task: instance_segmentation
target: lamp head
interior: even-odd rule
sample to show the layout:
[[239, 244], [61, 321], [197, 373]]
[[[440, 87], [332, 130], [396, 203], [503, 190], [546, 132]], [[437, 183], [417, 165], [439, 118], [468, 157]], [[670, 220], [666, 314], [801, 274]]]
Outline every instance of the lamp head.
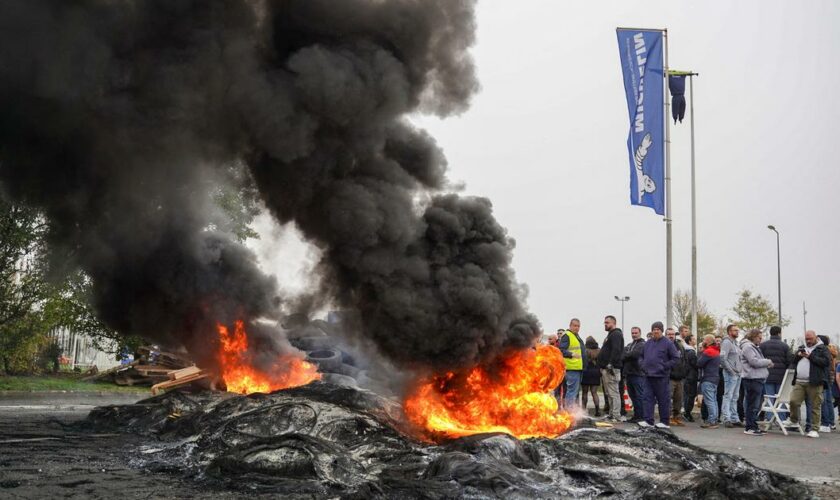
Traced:
[[776, 229], [774, 225], [768, 225], [767, 228], [773, 231], [776, 231]]

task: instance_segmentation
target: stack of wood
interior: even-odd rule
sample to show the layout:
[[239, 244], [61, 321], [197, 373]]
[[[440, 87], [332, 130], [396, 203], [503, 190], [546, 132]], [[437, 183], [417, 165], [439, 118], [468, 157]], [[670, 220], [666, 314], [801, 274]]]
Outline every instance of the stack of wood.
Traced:
[[198, 370], [189, 359], [175, 353], [156, 350], [150, 347], [144, 347], [137, 349], [138, 359], [128, 364], [118, 366], [104, 372], [93, 375], [84, 379], [93, 381], [110, 382], [125, 386], [151, 386], [172, 380], [170, 376], [173, 372], [186, 368], [193, 368]]
[[196, 381], [209, 378], [210, 373], [195, 366], [191, 366], [183, 369], [173, 371], [168, 374], [168, 380], [154, 385], [151, 389], [153, 396], [164, 390], [190, 384]]

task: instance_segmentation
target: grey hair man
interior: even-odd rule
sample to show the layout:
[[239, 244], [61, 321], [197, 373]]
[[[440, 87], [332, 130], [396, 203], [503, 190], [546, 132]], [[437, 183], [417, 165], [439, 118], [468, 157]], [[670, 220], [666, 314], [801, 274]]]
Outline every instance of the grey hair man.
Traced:
[[807, 398], [811, 405], [811, 420], [812, 428], [808, 431], [807, 436], [814, 438], [820, 437], [817, 431], [820, 425], [824, 385], [827, 377], [826, 373], [831, 363], [831, 356], [826, 346], [818, 340], [815, 332], [811, 330], [805, 332], [805, 344], [799, 346], [795, 354], [796, 358], [796, 370], [795, 383], [790, 398], [790, 418], [782, 424], [793, 427], [798, 427], [800, 420], [800, 407]]

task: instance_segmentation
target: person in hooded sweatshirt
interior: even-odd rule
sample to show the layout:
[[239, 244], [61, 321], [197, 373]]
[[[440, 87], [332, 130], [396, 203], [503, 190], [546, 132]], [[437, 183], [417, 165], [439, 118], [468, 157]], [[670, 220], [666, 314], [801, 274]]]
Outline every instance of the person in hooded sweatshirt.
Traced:
[[745, 337], [746, 342], [742, 344], [741, 350], [742, 384], [744, 388], [745, 414], [745, 434], [753, 436], [761, 436], [766, 433], [758, 428], [757, 418], [764, 390], [764, 383], [768, 376], [768, 369], [773, 367], [772, 361], [765, 358], [759, 347], [763, 336], [761, 329], [753, 328]]
[[697, 360], [697, 366], [699, 370], [700, 391], [703, 396], [703, 403], [707, 417], [705, 422], [701, 424], [701, 428], [710, 429], [715, 429], [719, 428], [718, 420], [719, 414], [719, 407], [717, 397], [717, 389], [720, 377], [720, 348], [713, 335], [706, 335], [702, 341], [703, 349]]
[[651, 326], [652, 334], [650, 339], [646, 341], [639, 359], [639, 364], [645, 374], [646, 381], [644, 407], [644, 421], [638, 423], [640, 427], [649, 427], [654, 425], [654, 404], [658, 406], [660, 421], [654, 426], [666, 429], [670, 428], [670, 374], [671, 368], [679, 361], [679, 353], [675, 345], [663, 335], [664, 326], [662, 322], [657, 321]]

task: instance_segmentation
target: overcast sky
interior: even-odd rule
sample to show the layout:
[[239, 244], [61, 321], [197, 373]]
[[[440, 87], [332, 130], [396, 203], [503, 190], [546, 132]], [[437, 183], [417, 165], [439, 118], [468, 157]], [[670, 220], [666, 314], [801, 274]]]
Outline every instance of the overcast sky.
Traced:
[[[695, 82], [699, 296], [716, 316], [731, 316], [737, 292], [745, 286], [777, 303], [775, 235], [766, 226], [773, 223], [780, 230], [783, 314], [792, 320], [785, 336], [802, 336], [802, 303], [807, 302], [809, 329], [832, 335], [840, 331], [833, 314], [840, 299], [840, 238], [837, 217], [840, 212], [840, 149], [838, 84], [840, 76], [839, 2], [723, 1], [697, 2], [663, 1], [564, 2], [531, 0], [508, 2], [486, 0], [478, 5], [478, 42], [473, 51], [482, 88], [466, 114], [453, 118], [413, 117], [437, 139], [448, 157], [451, 180], [465, 182], [467, 193], [491, 198], [497, 217], [517, 242], [514, 263], [518, 279], [530, 288], [529, 304], [548, 332], [567, 325], [572, 315], [581, 318], [583, 334], [603, 339], [603, 315], [613, 314], [621, 320], [616, 295], [632, 297], [625, 309], [626, 330], [637, 324], [647, 332], [651, 323], [665, 317], [665, 223], [651, 209], [629, 205], [628, 120], [615, 31], [616, 26], [668, 28], [671, 68], [700, 72]], [[689, 126], [687, 121], [672, 128], [674, 289], [691, 290], [690, 173]], [[305, 275], [305, 269], [284, 266], [288, 273]]]

